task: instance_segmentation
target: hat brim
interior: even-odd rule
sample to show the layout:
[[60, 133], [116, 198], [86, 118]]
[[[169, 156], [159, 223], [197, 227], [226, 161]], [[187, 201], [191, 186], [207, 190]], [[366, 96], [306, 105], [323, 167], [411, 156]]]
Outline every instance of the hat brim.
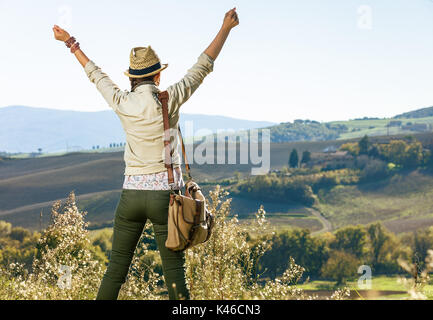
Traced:
[[142, 78], [151, 76], [156, 74], [160, 72], [168, 67], [168, 64], [162, 64], [162, 67], [157, 70], [154, 71], [150, 73], [142, 75], [131, 75], [129, 72], [129, 70], [126, 70], [124, 73], [125, 75], [131, 78]]

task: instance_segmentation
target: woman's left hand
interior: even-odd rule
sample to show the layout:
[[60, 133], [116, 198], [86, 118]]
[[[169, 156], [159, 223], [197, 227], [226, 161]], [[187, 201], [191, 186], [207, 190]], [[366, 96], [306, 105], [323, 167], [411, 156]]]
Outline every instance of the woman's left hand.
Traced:
[[55, 39], [59, 41], [63, 41], [63, 42], [67, 41], [70, 37], [69, 33], [58, 26], [56, 25], [54, 25], [53, 30]]

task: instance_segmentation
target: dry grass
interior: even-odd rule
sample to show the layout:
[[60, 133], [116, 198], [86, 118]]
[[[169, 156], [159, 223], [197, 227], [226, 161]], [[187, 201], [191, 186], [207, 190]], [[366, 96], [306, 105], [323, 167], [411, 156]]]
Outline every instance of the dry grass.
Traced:
[[[187, 251], [187, 279], [193, 299], [311, 299], [318, 298], [307, 294], [297, 286], [297, 281], [302, 277], [303, 269], [291, 259], [288, 268], [279, 280], [260, 282], [255, 270], [256, 264], [261, 255], [270, 248], [270, 242], [265, 240], [252, 246], [247, 240], [247, 232], [238, 222], [236, 217], [230, 218], [230, 199], [223, 199], [226, 194], [219, 186], [210, 195], [209, 209], [216, 215], [216, 224], [211, 239], [204, 244]], [[0, 270], [0, 299], [94, 299], [105, 267], [104, 263], [98, 258], [98, 252], [90, 243], [90, 236], [87, 230], [87, 224], [84, 220], [85, 213], [77, 209], [74, 192], [71, 192], [65, 204], [58, 202], [52, 208], [52, 224], [43, 232], [38, 244], [38, 253], [33, 263], [32, 269], [28, 273], [21, 265], [11, 264], [6, 270]], [[162, 275], [157, 272], [157, 260], [153, 252], [148, 249], [148, 244], [142, 242], [137, 248], [132, 262], [127, 281], [121, 288], [120, 299], [166, 299], [165, 289], [161, 285]], [[256, 214], [255, 224], [251, 226], [254, 232], [266, 234], [269, 224], [266, 219], [266, 213], [261, 207]], [[343, 299], [348, 296], [348, 290], [338, 290], [327, 299]], [[66, 281], [61, 267], [66, 265], [70, 272], [70, 281]], [[141, 237], [150, 236], [145, 231]]]

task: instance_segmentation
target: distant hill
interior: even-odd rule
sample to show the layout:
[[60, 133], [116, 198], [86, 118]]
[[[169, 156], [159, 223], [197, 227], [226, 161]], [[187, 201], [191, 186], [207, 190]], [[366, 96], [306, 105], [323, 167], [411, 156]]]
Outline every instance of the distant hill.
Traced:
[[367, 117], [350, 120], [340, 121], [335, 121], [323, 123], [312, 120], [296, 120], [293, 122], [287, 122], [269, 127], [271, 136], [271, 142], [310, 141], [318, 141], [340, 139], [351, 139], [361, 137], [365, 135], [372, 136], [410, 134], [433, 131], [433, 107], [408, 112], [391, 118], [377, 118]]
[[[85, 112], [60, 110], [22, 106], [0, 107], [0, 152], [4, 151], [12, 153], [21, 152], [36, 152], [40, 147], [43, 152], [76, 151], [84, 149], [90, 149], [94, 146], [108, 147], [110, 143], [117, 143], [125, 142], [125, 136], [117, 115], [111, 110], [95, 112]], [[265, 127], [275, 124], [267, 121], [252, 121], [220, 116], [181, 113], [180, 124], [184, 134], [188, 134], [184, 125], [186, 121], [192, 121], [194, 134], [205, 129], [215, 132], [219, 129], [229, 129], [238, 130]]]
[[433, 116], [433, 106], [431, 107], [423, 108], [408, 112], [397, 115], [393, 118], [397, 119], [401, 119], [404, 118], [408, 119], [413, 118], [422, 118], [429, 117]]
[[[75, 152], [62, 155], [20, 159], [5, 159], [0, 162], [0, 220], [8, 221], [14, 225], [34, 229], [38, 229], [41, 225], [46, 226], [50, 220], [50, 212], [52, 205], [55, 200], [66, 198], [69, 193], [74, 189], [80, 209], [88, 212], [86, 219], [94, 225], [111, 223], [122, 187], [124, 169], [123, 152]], [[192, 175], [201, 185], [205, 194], [215, 186], [213, 182], [233, 177], [237, 171], [244, 177], [251, 175], [251, 168], [260, 166], [251, 163], [245, 164], [240, 164], [240, 147], [231, 145], [227, 148], [235, 148], [237, 164], [216, 164], [212, 163], [199, 165], [190, 157]], [[287, 166], [290, 152], [295, 148], [300, 155], [306, 150], [315, 153], [337, 148], [342, 144], [352, 140], [274, 143], [270, 143], [270, 169], [275, 170]], [[236, 196], [233, 201], [234, 212], [242, 217], [252, 214], [263, 204], [268, 213], [277, 212], [287, 212], [287, 203], [284, 207], [284, 211], [272, 211], [282, 209], [270, 202], [266, 202], [259, 198], [246, 200]], [[352, 199], [357, 205], [350, 209], [352, 213], [356, 210], [363, 212], [359, 216], [369, 217], [371, 213], [362, 211], [364, 207], [350, 194], [348, 189], [344, 189], [341, 197], [348, 195], [343, 205]], [[389, 194], [385, 200], [394, 203], [394, 208], [401, 203], [401, 189]], [[430, 219], [433, 215], [433, 211], [428, 208], [433, 208], [433, 201], [426, 202], [431, 198], [425, 196], [423, 201], [427, 204], [425, 214]], [[417, 139], [424, 143], [432, 139], [433, 134], [429, 133], [414, 134]], [[371, 142], [387, 142], [391, 139], [402, 138], [402, 136], [372, 137]], [[376, 198], [376, 189], [372, 189], [369, 199]], [[415, 181], [407, 190], [413, 190], [419, 181]], [[401, 210], [411, 210], [407, 205], [401, 205]], [[396, 209], [393, 217], [402, 218]], [[226, 150], [225, 159], [227, 159], [232, 150]], [[400, 226], [409, 222], [405, 220], [398, 222]], [[414, 200], [407, 191], [405, 197]], [[431, 183], [433, 186], [433, 177], [430, 176]]]
[[269, 127], [271, 136], [271, 142], [278, 142], [301, 141], [313, 141], [334, 140], [339, 138], [340, 134], [347, 132], [348, 130], [347, 126], [343, 124], [320, 123], [320, 122], [308, 120], [296, 120], [292, 123], [289, 122]]
[[[340, 138], [342, 134], [349, 132], [346, 122], [338, 123], [328, 122], [326, 123], [313, 120], [306, 120], [298, 119], [291, 122], [282, 122], [282, 123], [259, 129], [266, 129], [270, 130], [270, 141], [273, 143], [311, 141], [325, 141], [336, 140]], [[252, 132], [252, 130], [243, 130], [245, 131], [229, 134], [231, 140], [240, 139], [244, 142], [250, 140], [257, 141], [257, 133], [259, 140], [262, 133], [260, 130], [258, 132]], [[214, 138], [218, 140], [227, 139], [223, 136], [219, 137], [214, 134]], [[349, 124], [351, 120], [347, 121]]]
[[[40, 147], [43, 153], [56, 153], [54, 152], [88, 150], [95, 146], [102, 148], [108, 148], [111, 143], [117, 144], [125, 142], [125, 136], [119, 120], [116, 114], [110, 110], [97, 112], [88, 112], [68, 111], [20, 106], [0, 107], [0, 156], [8, 155], [4, 152], [14, 153], [18, 152], [29, 153], [36, 153]], [[312, 120], [295, 120], [291, 122], [282, 122], [278, 124], [264, 121], [252, 121], [221, 116], [215, 116], [196, 114], [181, 114], [180, 124], [187, 143], [191, 142], [189, 130], [185, 130], [185, 123], [192, 123], [194, 137], [207, 136], [220, 130], [233, 130], [237, 136], [244, 140], [249, 139], [247, 134], [250, 129], [261, 128], [270, 129], [271, 141], [276, 143], [298, 141], [321, 141], [358, 138], [366, 135], [371, 136], [409, 134], [433, 131], [433, 106], [401, 114], [391, 118], [375, 118], [367, 117], [344, 121], [320, 122]], [[106, 149], [106, 151], [121, 151], [117, 149]]]

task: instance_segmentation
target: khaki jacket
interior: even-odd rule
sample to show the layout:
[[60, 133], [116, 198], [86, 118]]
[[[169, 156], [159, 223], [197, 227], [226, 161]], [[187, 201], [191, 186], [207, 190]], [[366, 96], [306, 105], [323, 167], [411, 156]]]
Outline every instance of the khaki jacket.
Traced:
[[[154, 84], [148, 83], [137, 86], [134, 91], [121, 91], [101, 69], [95, 65], [93, 61], [89, 61], [84, 69], [91, 82], [93, 82], [108, 104], [118, 116], [126, 135], [126, 142], [124, 154], [125, 168], [124, 175], [135, 175], [155, 173], [165, 171], [164, 156], [162, 107], [156, 94], [161, 91]], [[179, 121], [179, 107], [184, 104], [200, 85], [208, 74], [213, 71], [214, 60], [203, 52], [198, 58], [197, 62], [188, 70], [186, 75], [178, 82], [167, 88], [169, 96], [168, 104], [170, 123], [170, 128], [176, 129]], [[181, 160], [178, 150], [178, 138], [177, 133], [173, 140], [173, 167], [180, 167]], [[172, 130], [172, 134], [178, 131]]]

